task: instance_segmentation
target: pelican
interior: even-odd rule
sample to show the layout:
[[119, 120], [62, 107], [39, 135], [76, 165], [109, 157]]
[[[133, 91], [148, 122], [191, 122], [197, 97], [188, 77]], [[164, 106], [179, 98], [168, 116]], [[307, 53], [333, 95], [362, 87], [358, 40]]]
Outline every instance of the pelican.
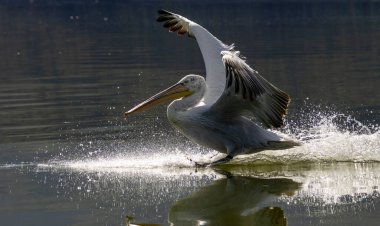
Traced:
[[286, 114], [290, 100], [289, 95], [273, 85], [265, 79], [256, 71], [249, 66], [239, 52], [234, 49], [234, 45], [226, 45], [204, 28], [196, 23], [180, 15], [164, 10], [159, 10], [158, 22], [164, 22], [163, 26], [171, 32], [176, 33], [181, 36], [185, 34], [196, 40], [199, 46], [204, 60], [206, 71], [206, 79], [199, 75], [190, 74], [185, 76], [177, 83], [153, 96], [124, 113], [126, 117], [133, 113], [141, 112], [154, 106], [172, 101], [167, 108], [167, 117], [172, 125], [189, 139], [199, 144], [226, 154], [226, 156], [214, 162], [203, 164], [201, 166], [213, 165], [227, 162], [237, 155], [254, 153], [265, 150], [287, 149], [299, 144], [295, 141], [285, 139], [268, 129], [283, 127], [283, 118]]

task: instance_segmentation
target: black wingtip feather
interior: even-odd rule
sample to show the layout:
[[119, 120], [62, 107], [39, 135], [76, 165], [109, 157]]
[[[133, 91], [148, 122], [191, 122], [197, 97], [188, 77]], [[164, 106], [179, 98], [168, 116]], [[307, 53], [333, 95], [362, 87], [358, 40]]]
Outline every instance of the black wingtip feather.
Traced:
[[159, 22], [164, 22], [163, 26], [169, 30], [171, 32], [175, 32], [180, 36], [182, 36], [187, 33], [188, 37], [196, 39], [195, 38], [195, 37], [188, 27], [188, 21], [186, 21], [178, 15], [166, 10], [161, 9], [157, 11], [159, 15], [156, 21]]
[[289, 95], [283, 91], [279, 89], [259, 75], [259, 74], [248, 66], [243, 59], [240, 58], [238, 53], [230, 51], [222, 54], [222, 58], [226, 69], [226, 90], [228, 90], [225, 95], [230, 95], [231, 91], [237, 96], [241, 96], [242, 100], [248, 100], [252, 103], [247, 104], [247, 110], [251, 110], [255, 117], [265, 126], [269, 128], [281, 128], [284, 124], [284, 117], [287, 113], [290, 100]]

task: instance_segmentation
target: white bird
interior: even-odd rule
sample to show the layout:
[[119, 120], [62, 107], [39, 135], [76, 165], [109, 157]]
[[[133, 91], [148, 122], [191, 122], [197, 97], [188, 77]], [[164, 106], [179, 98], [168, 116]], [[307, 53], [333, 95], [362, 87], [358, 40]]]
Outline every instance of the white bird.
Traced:
[[[187, 75], [174, 85], [144, 101], [125, 113], [125, 117], [132, 113], [140, 112], [157, 105], [173, 100], [167, 109], [167, 117], [172, 125], [192, 141], [228, 155], [210, 164], [217, 164], [227, 162], [237, 155], [257, 152], [268, 149], [273, 150], [289, 148], [299, 144], [294, 141], [284, 139], [275, 133], [263, 128], [277, 128], [283, 126], [283, 118], [286, 113], [290, 99], [289, 95], [271, 84], [250, 67], [240, 55], [240, 51], [235, 51], [233, 45], [228, 46], [223, 43], [204, 28], [196, 23], [180, 15], [164, 10], [159, 10], [158, 22], [164, 22], [163, 26], [171, 32], [176, 32], [180, 35], [187, 33], [189, 37], [196, 39], [202, 53], [206, 69], [206, 79], [198, 75]], [[252, 120], [253, 118], [259, 125]]]

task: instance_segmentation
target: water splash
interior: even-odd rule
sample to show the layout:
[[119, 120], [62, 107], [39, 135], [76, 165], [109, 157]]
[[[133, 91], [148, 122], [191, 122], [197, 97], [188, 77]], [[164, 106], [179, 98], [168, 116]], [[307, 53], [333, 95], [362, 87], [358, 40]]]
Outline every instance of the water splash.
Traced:
[[366, 134], [368, 135], [380, 131], [379, 126], [372, 123], [363, 123], [356, 119], [348, 113], [347, 114], [340, 112], [333, 107], [323, 106], [315, 104], [310, 104], [305, 102], [304, 106], [297, 112], [293, 114], [285, 120], [285, 125], [283, 132], [291, 135], [299, 140], [304, 141], [313, 140], [326, 137], [334, 133], [348, 133], [354, 135]]
[[379, 189], [380, 178], [376, 172], [379, 170], [379, 164], [365, 163], [343, 163], [339, 164], [322, 164], [311, 169], [302, 172], [302, 188], [292, 197], [283, 196], [278, 202], [283, 204], [284, 208], [289, 210], [291, 206], [299, 206], [296, 211], [299, 214], [305, 214], [311, 217], [327, 217], [331, 216], [339, 218], [352, 213], [358, 214], [363, 213], [375, 212], [378, 205], [380, 196]]
[[[190, 159], [186, 155], [180, 154], [167, 154], [155, 153], [157, 154], [132, 156], [128, 155], [119, 155], [115, 156], [91, 158], [74, 160], [60, 160], [50, 161], [47, 163], [38, 164], [38, 167], [45, 168], [51, 168], [92, 172], [103, 171], [101, 172], [123, 173], [127, 172], [132, 173], [136, 173], [155, 174], [165, 176], [187, 174], [191, 174], [196, 172]], [[209, 158], [210, 154], [203, 155], [199, 154], [194, 156], [200, 159], [205, 159]], [[210, 169], [201, 169], [203, 174], [216, 174]]]
[[[265, 151], [254, 154], [237, 156], [229, 164], [283, 164], [306, 163], [335, 162], [380, 162], [380, 131], [377, 125], [365, 124], [348, 115], [339, 112], [331, 108], [307, 104], [299, 112], [294, 114], [286, 122], [286, 126], [280, 131], [284, 135], [300, 141], [302, 145], [291, 149], [278, 151]], [[212, 150], [203, 148], [187, 140], [178, 134], [163, 135], [163, 131], [158, 131], [158, 136], [153, 136], [148, 142], [145, 134], [141, 133], [141, 142], [136, 141], [136, 135], [133, 139], [119, 140], [99, 140], [85, 141], [64, 147], [61, 155], [51, 160], [48, 165], [86, 170], [110, 170], [115, 171], [136, 169], [155, 170], [162, 168], [168, 169], [193, 168], [194, 164], [190, 159], [200, 162], [210, 162], [223, 156]], [[76, 153], [68, 156], [67, 153]]]
[[334, 162], [380, 162], [380, 128], [376, 125], [366, 125], [357, 120], [353, 117], [336, 111], [331, 109], [313, 105], [313, 108], [302, 109], [296, 116], [286, 122], [286, 125], [281, 132], [285, 135], [294, 139], [301, 141], [302, 145], [291, 149], [278, 151], [264, 151], [256, 154], [239, 156], [230, 164], [282, 164], [307, 163]]

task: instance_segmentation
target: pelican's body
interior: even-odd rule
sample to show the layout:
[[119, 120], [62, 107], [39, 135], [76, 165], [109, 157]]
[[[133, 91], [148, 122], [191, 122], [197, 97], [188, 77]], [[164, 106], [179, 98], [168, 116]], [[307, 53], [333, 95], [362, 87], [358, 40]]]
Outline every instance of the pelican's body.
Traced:
[[268, 141], [278, 141], [282, 140], [279, 136], [260, 127], [250, 120], [243, 116], [227, 118], [222, 116], [218, 111], [213, 111], [210, 106], [205, 104], [202, 99], [205, 91], [205, 81], [203, 77], [196, 75], [189, 75], [184, 79], [194, 79], [196, 85], [193, 87], [198, 89], [194, 94], [180, 100], [173, 101], [168, 107], [167, 112], [167, 116], [172, 125], [187, 137], [197, 143], [229, 155], [234, 156], [238, 154], [255, 152], [268, 146]]
[[173, 86], [152, 97], [125, 113], [126, 115], [144, 110], [169, 100], [175, 100], [168, 106], [167, 115], [172, 125], [187, 137], [197, 143], [227, 154], [226, 158], [216, 161], [218, 163], [227, 161], [239, 154], [257, 152], [266, 149], [284, 149], [298, 144], [293, 141], [285, 140], [276, 134], [259, 126], [247, 116], [252, 116], [265, 127], [279, 127], [283, 125], [283, 117], [286, 113], [290, 99], [288, 95], [267, 81], [245, 63], [238, 51], [234, 51], [233, 46], [228, 46], [224, 44], [201, 26], [181, 16], [164, 10], [159, 10], [160, 16], [157, 20], [164, 23], [164, 27], [181, 35], [187, 32], [190, 37], [196, 38], [204, 58], [206, 69], [206, 79], [198, 75], [187, 75]]

